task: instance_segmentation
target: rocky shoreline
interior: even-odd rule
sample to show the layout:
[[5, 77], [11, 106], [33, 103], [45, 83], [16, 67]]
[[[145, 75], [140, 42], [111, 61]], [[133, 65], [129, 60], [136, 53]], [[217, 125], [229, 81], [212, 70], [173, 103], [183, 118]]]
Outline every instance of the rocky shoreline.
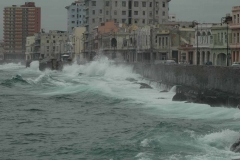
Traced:
[[212, 107], [227, 107], [240, 108], [240, 96], [238, 95], [236, 95], [212, 89], [208, 89], [202, 90], [196, 89], [189, 87], [184, 86], [180, 85], [182, 86], [176, 86], [176, 94], [173, 98], [173, 101], [185, 101], [191, 103], [207, 104], [211, 106]]

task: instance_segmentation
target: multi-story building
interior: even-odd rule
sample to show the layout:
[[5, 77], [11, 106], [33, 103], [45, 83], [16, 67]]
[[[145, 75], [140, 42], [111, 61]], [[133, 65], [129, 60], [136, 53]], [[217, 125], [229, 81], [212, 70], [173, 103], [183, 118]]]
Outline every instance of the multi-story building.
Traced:
[[41, 8], [37, 7], [36, 7], [34, 2], [27, 2], [23, 5], [19, 6], [14, 5], [10, 7], [5, 7], [4, 10], [4, 41], [5, 45], [4, 50], [5, 48], [4, 57], [6, 59], [15, 59], [13, 60], [21, 59], [25, 59], [25, 55], [26, 37], [31, 36], [40, 31], [41, 25]]
[[35, 41], [35, 36], [30, 36], [26, 38], [26, 53], [25, 51], [26, 56], [26, 60], [33, 60], [34, 59], [33, 54], [34, 56]]
[[[39, 35], [40, 41], [40, 48], [41, 58], [51, 57], [54, 58], [61, 59], [62, 57], [66, 52], [67, 43], [69, 42], [69, 35], [67, 31], [64, 31], [50, 30], [49, 33], [42, 33]], [[68, 56], [72, 58], [72, 55], [68, 55]]]
[[1, 40], [0, 42], [0, 60], [3, 60], [4, 59], [3, 55], [4, 51], [4, 44]]
[[84, 0], [79, 0], [72, 3], [72, 4], [64, 8], [66, 8], [68, 12], [68, 32], [71, 33], [73, 32], [74, 27], [81, 27], [85, 25], [86, 17], [85, 18], [86, 14], [86, 9]]
[[232, 31], [232, 40], [230, 44], [230, 46], [232, 53], [232, 62], [240, 62], [240, 6], [236, 6], [232, 8], [232, 25], [231, 23], [230, 28]]
[[163, 23], [168, 21], [168, 17], [169, 5], [170, 0], [146, 0], [142, 1], [134, 0], [85, 0], [86, 4], [86, 10], [87, 14], [86, 18], [87, 26], [87, 31], [91, 32], [93, 28], [97, 26], [103, 22], [110, 20], [114, 20], [116, 24], [117, 23], [124, 23], [129, 25], [134, 24], [138, 25], [139, 26], [143, 26], [147, 24], [156, 24]]
[[[112, 20], [116, 23], [123, 23], [128, 25], [132, 25], [134, 24], [141, 27], [146, 25], [163, 23], [168, 21], [169, 5], [170, 0], [146, 0], [142, 1], [134, 0], [85, 0], [86, 10], [86, 39], [88, 40], [92, 33], [94, 28], [107, 21]], [[86, 48], [89, 48], [89, 43], [90, 42], [86, 41]]]
[[169, 14], [168, 21], [172, 22], [176, 22], [177, 21], [176, 14]]
[[212, 61], [213, 58], [211, 56], [211, 46], [212, 33], [211, 29], [213, 24], [207, 23], [203, 24], [197, 24], [195, 28], [195, 42], [194, 46], [195, 50], [195, 56], [196, 54], [195, 60], [197, 65], [203, 65], [207, 62]]
[[[227, 63], [227, 55], [228, 50], [230, 54], [230, 48], [228, 48], [228, 42], [229, 44], [231, 39], [229, 38], [231, 34], [231, 30], [228, 29], [228, 24], [224, 23], [220, 24], [213, 24], [212, 28], [211, 29], [212, 33], [211, 40], [210, 49], [211, 47], [211, 53], [210, 60], [213, 64], [214, 65], [227, 66], [225, 65], [230, 64], [231, 64], [231, 61], [229, 59]], [[227, 34], [228, 32], [228, 36]]]
[[85, 62], [86, 58], [86, 56], [84, 50], [85, 50], [84, 47], [84, 36], [85, 36], [84, 34], [86, 30], [86, 28], [84, 27], [76, 27], [73, 29], [72, 38], [73, 46], [74, 54], [78, 63], [80, 63]]

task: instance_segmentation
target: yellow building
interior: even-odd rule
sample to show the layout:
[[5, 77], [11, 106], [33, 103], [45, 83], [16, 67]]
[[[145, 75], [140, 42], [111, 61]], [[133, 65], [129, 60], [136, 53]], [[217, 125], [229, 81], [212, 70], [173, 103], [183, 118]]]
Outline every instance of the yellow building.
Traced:
[[75, 57], [78, 63], [79, 62], [85, 62], [86, 60], [86, 58], [84, 46], [84, 34], [86, 30], [86, 28], [84, 27], [74, 27], [72, 35], [73, 33], [72, 39], [74, 51]]

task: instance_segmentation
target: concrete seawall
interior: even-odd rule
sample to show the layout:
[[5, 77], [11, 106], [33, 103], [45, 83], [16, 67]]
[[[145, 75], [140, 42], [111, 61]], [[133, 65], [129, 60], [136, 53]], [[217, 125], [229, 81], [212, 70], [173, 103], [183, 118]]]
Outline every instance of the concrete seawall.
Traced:
[[[186, 92], [185, 95], [190, 92], [199, 94], [200, 91], [203, 94], [203, 92], [209, 92], [208, 97], [215, 97], [222, 98], [223, 94], [227, 102], [221, 105], [227, 105], [233, 103], [231, 106], [238, 106], [235, 104], [240, 104], [240, 67], [231, 67], [209, 66], [198, 66], [186, 65], [188, 66], [180, 65], [166, 65], [160, 64], [156, 65], [152, 64], [147, 64], [135, 63], [134, 66], [134, 70], [138, 73], [149, 79], [166, 84], [173, 85], [178, 85], [183, 86], [180, 92]], [[234, 99], [233, 102], [229, 101], [229, 97]], [[219, 97], [216, 95], [222, 95]], [[209, 98], [208, 101], [212, 101]], [[207, 102], [202, 102], [205, 103]]]

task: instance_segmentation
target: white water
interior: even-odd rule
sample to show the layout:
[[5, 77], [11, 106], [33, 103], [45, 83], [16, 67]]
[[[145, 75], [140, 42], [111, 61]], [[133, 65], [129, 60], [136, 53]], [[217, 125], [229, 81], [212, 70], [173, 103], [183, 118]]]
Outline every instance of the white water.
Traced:
[[[140, 82], [149, 83], [139, 75], [134, 73], [132, 67], [128, 66], [117, 66], [113, 65], [105, 58], [86, 65], [79, 66], [76, 64], [64, 67], [62, 72], [47, 70], [41, 73], [38, 69], [38, 62], [33, 62], [30, 68], [25, 69], [24, 67], [19, 64], [8, 64], [0, 66], [0, 71], [15, 70], [20, 69], [19, 73], [31, 84], [36, 85], [49, 85], [54, 87], [40, 92], [37, 90], [31, 92], [43, 95], [51, 95], [68, 94], [82, 92], [86, 90], [93, 92], [98, 92], [110, 97], [114, 97], [122, 100], [127, 99], [133, 100], [131, 103], [138, 104], [135, 108], [143, 108], [146, 114], [158, 117], [172, 119], [179, 119], [191, 121], [197, 120], [206, 122], [206, 124], [214, 122], [219, 129], [218, 131], [205, 130], [205, 134], [200, 134], [190, 130], [185, 130], [185, 133], [189, 139], [184, 142], [181, 140], [175, 144], [178, 146], [185, 145], [193, 146], [197, 145], [200, 150], [204, 150], [205, 155], [196, 153], [192, 155], [183, 156], [179, 154], [174, 154], [167, 159], [171, 160], [179, 159], [198, 160], [227, 160], [234, 156], [240, 156], [240, 155], [229, 151], [230, 146], [240, 137], [239, 130], [240, 110], [232, 108], [213, 108], [207, 105], [199, 104], [192, 104], [181, 102], [172, 102], [172, 98], [176, 89], [174, 86], [168, 93], [161, 93], [159, 92], [165, 88], [155, 88], [152, 90], [145, 89], [141, 90], [140, 85], [126, 80], [128, 78], [133, 78]], [[140, 142], [139, 146], [144, 148], [151, 147], [151, 143], [171, 143], [166, 135], [160, 135], [156, 137], [148, 137]], [[142, 152], [134, 157], [143, 160], [151, 159], [151, 155], [146, 152]], [[170, 136], [173, 133], [169, 133]]]

